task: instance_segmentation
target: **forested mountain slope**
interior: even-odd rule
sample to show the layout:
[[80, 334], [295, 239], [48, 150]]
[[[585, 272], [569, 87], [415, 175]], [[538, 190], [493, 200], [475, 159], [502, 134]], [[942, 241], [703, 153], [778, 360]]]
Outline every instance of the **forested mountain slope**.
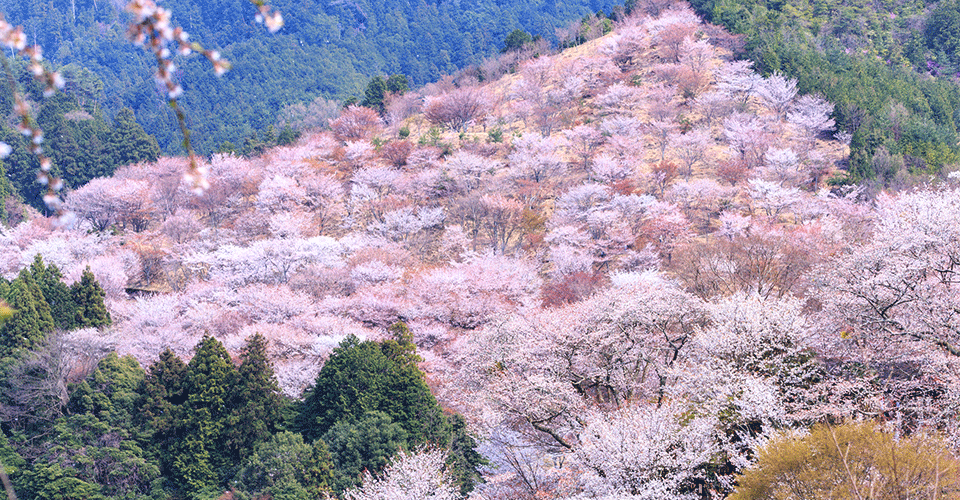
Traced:
[[[798, 2], [695, 0], [691, 4], [707, 19], [746, 36], [745, 53], [764, 75], [779, 72], [796, 79], [802, 92], [819, 92], [837, 105], [835, 113], [839, 131], [851, 140], [850, 170], [844, 179], [880, 186], [906, 186], [959, 161], [958, 132], [960, 122], [960, 59], [957, 49], [960, 44], [960, 4], [955, 0], [918, 2], [900, 1], [879, 2], [816, 0]], [[656, 2], [636, 2], [641, 6]]]
[[[461, 1], [280, 0], [272, 3], [283, 12], [286, 26], [273, 36], [254, 22], [255, 7], [247, 0], [170, 0], [162, 4], [173, 11], [173, 21], [184, 27], [194, 40], [219, 51], [233, 63], [233, 70], [221, 78], [214, 77], [199, 55], [177, 61], [180, 81], [187, 91], [182, 101], [195, 134], [197, 150], [206, 154], [216, 150], [225, 140], [238, 144], [242, 139], [273, 124], [283, 106], [310, 101], [318, 97], [340, 100], [360, 94], [370, 77], [380, 74], [406, 74], [414, 85], [422, 85], [498, 51], [506, 35], [518, 27], [553, 40], [555, 29], [590, 13], [611, 10], [617, 3], [612, 0]], [[123, 2], [87, 0], [2, 0], [0, 9], [11, 23], [23, 25], [30, 40], [42, 46], [48, 59], [58, 65], [75, 63], [94, 72], [103, 81], [103, 92], [93, 96], [110, 116], [128, 106], [148, 133], [155, 136], [166, 153], [181, 154], [174, 117], [153, 82], [152, 56], [125, 40], [127, 15], [120, 10]]]
[[[661, 2], [654, 13], [637, 10], [606, 35], [560, 52], [486, 66], [482, 82], [470, 71], [390, 98], [383, 111], [349, 106], [327, 127], [308, 131], [297, 142], [246, 157], [219, 153], [203, 159], [211, 186], [199, 196], [184, 179], [188, 160], [172, 156], [125, 166], [65, 195], [78, 224], [65, 228], [37, 214], [0, 229], [0, 263], [6, 301], [31, 294], [35, 327], [16, 337], [0, 369], [1, 454], [24, 498], [48, 498], [62, 490], [81, 498], [255, 498], [413, 498], [478, 499], [753, 499], [795, 484], [823, 499], [869, 488], [888, 496], [949, 498], [957, 492], [960, 404], [960, 325], [956, 263], [960, 261], [960, 187], [953, 163], [925, 176], [928, 184], [901, 192], [826, 184], [845, 170], [851, 149], [836, 137], [835, 105], [782, 74], [762, 75], [734, 54], [740, 39], [700, 19], [688, 4]], [[69, 282], [104, 304], [111, 323], [55, 334], [29, 279], [36, 273], [62, 292]]]

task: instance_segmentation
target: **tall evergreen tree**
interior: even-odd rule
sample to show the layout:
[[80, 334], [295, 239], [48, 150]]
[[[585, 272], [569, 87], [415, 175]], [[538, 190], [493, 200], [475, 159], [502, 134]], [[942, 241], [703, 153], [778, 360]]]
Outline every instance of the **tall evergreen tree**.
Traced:
[[[192, 493], [199, 493], [204, 482], [203, 488], [215, 487], [233, 475], [238, 464], [233, 461], [227, 445], [227, 427], [234, 412], [233, 404], [239, 403], [234, 397], [233, 391], [237, 385], [239, 374], [224, 346], [211, 336], [204, 336], [196, 348], [196, 353], [188, 364], [185, 379], [186, 399], [183, 422], [186, 427], [184, 447], [174, 453], [181, 455], [177, 460], [182, 468], [180, 472], [186, 478], [192, 478], [187, 483]], [[208, 477], [207, 468], [215, 474]]]
[[300, 431], [309, 439], [319, 438], [341, 420], [356, 420], [369, 411], [382, 411], [407, 431], [411, 446], [423, 444], [436, 434], [444, 416], [426, 384], [421, 371], [414, 360], [417, 358], [412, 344], [390, 340], [384, 342], [362, 341], [350, 335], [335, 350], [321, 370], [314, 386], [306, 392], [297, 420]]
[[39, 287], [49, 307], [55, 327], [67, 331], [76, 327], [77, 308], [70, 289], [62, 280], [62, 274], [58, 267], [52, 264], [48, 266], [44, 265], [41, 255], [37, 254], [30, 268], [31, 275]]
[[234, 483], [241, 494], [256, 498], [264, 498], [268, 495], [279, 500], [309, 500], [328, 497], [334, 477], [331, 454], [322, 440], [312, 444], [306, 443], [300, 434], [282, 430], [269, 440], [259, 444], [252, 455], [245, 461]]
[[54, 330], [55, 326], [50, 307], [39, 285], [29, 270], [25, 268], [21, 270], [15, 281], [21, 281], [25, 284], [35, 303], [39, 321], [39, 327], [44, 333], [48, 333]]
[[47, 319], [45, 320], [42, 311], [41, 303], [47, 305], [33, 293], [28, 282], [18, 277], [9, 285], [5, 299], [14, 312], [10, 318], [0, 326], [0, 356], [8, 356], [21, 349], [32, 349], [43, 341], [45, 334], [52, 329], [52, 319], [49, 319], [49, 306], [47, 306]]
[[406, 93], [409, 89], [409, 82], [407, 76], [402, 74], [394, 74], [387, 79], [386, 86], [387, 91], [391, 93], [398, 94]]
[[[299, 407], [294, 423], [307, 439], [323, 438], [337, 441], [337, 450], [346, 445], [343, 453], [356, 454], [360, 448], [345, 444], [353, 441], [343, 436], [356, 434], [356, 426], [380, 414], [404, 431], [406, 444], [410, 449], [427, 443], [451, 450], [450, 463], [464, 492], [469, 492], [479, 476], [477, 469], [485, 460], [474, 450], [476, 444], [466, 431], [462, 419], [445, 415], [426, 384], [418, 365], [421, 359], [417, 354], [409, 330], [400, 322], [389, 328], [394, 338], [383, 342], [361, 341], [354, 336], [347, 337], [334, 351], [319, 373], [315, 385], [307, 390]], [[334, 444], [330, 442], [335, 458], [341, 451], [334, 450]], [[343, 480], [337, 480], [338, 487], [343, 487]]]
[[361, 483], [363, 471], [381, 471], [399, 450], [409, 448], [407, 441], [407, 434], [401, 425], [392, 421], [390, 417], [382, 412], [372, 411], [365, 414], [355, 421], [343, 420], [334, 425], [322, 438], [321, 442], [325, 442], [329, 448], [335, 467], [332, 485], [334, 491], [338, 493]]
[[112, 320], [104, 304], [105, 292], [95, 278], [89, 267], [87, 267], [80, 280], [71, 286], [71, 291], [76, 309], [74, 326], [82, 328], [87, 327], [98, 327], [110, 325]]
[[371, 80], [365, 90], [364, 94], [364, 98], [360, 105], [362, 105], [376, 110], [382, 114], [384, 110], [384, 101], [387, 91], [387, 83], [382, 76], [374, 76]]
[[158, 360], [150, 366], [141, 388], [140, 411], [135, 416], [141, 430], [140, 436], [144, 447], [153, 455], [158, 458], [163, 476], [169, 476], [172, 466], [172, 457], [171, 452], [175, 443], [180, 437], [183, 408], [186, 399], [185, 382], [187, 366], [171, 349], [167, 349], [160, 354]]
[[156, 161], [160, 154], [160, 149], [156, 140], [153, 136], [147, 134], [136, 120], [133, 111], [129, 108], [123, 108], [116, 114], [114, 130], [110, 137], [110, 144], [111, 156], [114, 162], [118, 166], [134, 163]]
[[285, 402], [271, 364], [267, 356], [267, 339], [258, 333], [248, 338], [246, 344], [241, 352], [241, 363], [238, 369], [238, 383], [232, 395], [233, 400], [230, 404], [232, 410], [227, 419], [227, 423], [224, 433], [224, 441], [233, 464], [239, 464], [246, 459], [257, 445], [270, 439], [277, 431], [282, 419]]

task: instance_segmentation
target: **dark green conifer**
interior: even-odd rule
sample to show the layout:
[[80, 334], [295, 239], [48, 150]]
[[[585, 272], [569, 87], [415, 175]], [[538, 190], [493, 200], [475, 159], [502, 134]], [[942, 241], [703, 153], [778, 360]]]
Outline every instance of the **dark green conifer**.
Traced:
[[[354, 336], [347, 337], [333, 353], [321, 370], [314, 386], [306, 391], [294, 422], [306, 439], [323, 438], [330, 446], [339, 470], [343, 464], [358, 462], [357, 454], [363, 455], [357, 446], [347, 446], [349, 436], [356, 436], [362, 423], [378, 415], [388, 418], [390, 423], [405, 431], [405, 447], [409, 449], [426, 444], [444, 447], [451, 451], [450, 465], [463, 492], [470, 492], [479, 476], [477, 469], [485, 460], [475, 451], [476, 443], [466, 430], [463, 420], [445, 415], [426, 384], [418, 365], [421, 360], [412, 341], [412, 335], [403, 323], [398, 323], [389, 328], [394, 338], [383, 342], [361, 341]], [[346, 487], [355, 477], [338, 472], [337, 488]], [[372, 441], [363, 445], [386, 450]], [[379, 461], [363, 461], [367, 469]]]
[[14, 311], [13, 315], [0, 327], [0, 350], [3, 356], [8, 356], [21, 349], [30, 349], [42, 342], [46, 332], [43, 328], [44, 323], [38, 310], [38, 302], [30, 291], [28, 284], [18, 278], [11, 283], [7, 292], [6, 301]]
[[112, 320], [104, 304], [105, 292], [95, 278], [89, 267], [87, 267], [80, 280], [71, 286], [71, 291], [76, 309], [74, 326], [81, 328], [88, 327], [98, 327], [110, 325]]
[[365, 90], [364, 94], [364, 98], [361, 105], [375, 110], [382, 114], [384, 110], [384, 101], [387, 91], [387, 83], [382, 76], [374, 76], [371, 80]]
[[322, 368], [315, 385], [305, 395], [297, 421], [300, 431], [309, 439], [317, 439], [341, 420], [356, 420], [369, 411], [382, 411], [407, 431], [411, 446], [427, 442], [436, 429], [437, 423], [442, 420], [442, 413], [435, 399], [424, 381], [422, 373], [414, 361], [416, 354], [408, 346], [392, 340], [381, 343], [370, 341], [362, 342], [354, 336], [349, 336], [342, 342]]
[[[185, 434], [196, 440], [205, 451], [209, 463], [191, 462], [194, 458], [184, 457], [180, 460], [186, 463], [191, 463], [191, 473], [201, 477], [203, 469], [208, 466], [216, 475], [214, 481], [210, 486], [216, 485], [216, 477], [223, 481], [233, 476], [238, 463], [234, 462], [227, 445], [227, 426], [235, 409], [231, 405], [238, 403], [233, 394], [238, 382], [239, 374], [224, 346], [208, 334], [198, 344], [195, 355], [188, 364], [185, 378], [186, 400], [183, 422], [186, 427]], [[194, 453], [192, 446], [183, 452]]]
[[391, 458], [401, 449], [408, 449], [407, 433], [399, 423], [394, 422], [387, 414], [377, 411], [373, 411], [363, 414], [358, 420], [342, 420], [332, 427], [321, 439], [329, 448], [335, 466], [333, 484], [333, 490], [338, 493], [361, 483], [363, 471], [380, 471], [389, 463]]
[[115, 117], [115, 126], [110, 138], [110, 144], [111, 156], [117, 166], [133, 163], [156, 161], [160, 154], [160, 149], [155, 138], [145, 132], [140, 124], [136, 121], [133, 111], [128, 108], [122, 108]]
[[146, 449], [159, 459], [164, 476], [169, 475], [172, 464], [171, 450], [181, 435], [183, 405], [186, 399], [185, 384], [187, 366], [172, 350], [168, 349], [161, 353], [158, 360], [150, 366], [141, 390], [140, 412], [136, 415], [141, 430], [141, 439]]
[[46, 300], [40, 287], [29, 270], [25, 268], [21, 270], [15, 281], [22, 281], [26, 286], [34, 301], [39, 320], [39, 327], [42, 332], [48, 333], [54, 330], [55, 326], [50, 307]]
[[252, 455], [246, 459], [234, 483], [242, 498], [264, 498], [268, 495], [274, 499], [295, 500], [310, 500], [320, 498], [328, 498], [333, 480], [333, 465], [331, 455], [325, 443], [321, 440], [313, 444], [305, 443], [301, 435], [287, 431], [276, 433], [270, 440], [259, 444]]
[[394, 74], [387, 79], [386, 86], [388, 92], [396, 94], [401, 94], [406, 93], [409, 89], [409, 82], [407, 76], [403, 74]]
[[46, 267], [40, 254], [37, 254], [30, 268], [33, 279], [38, 285], [50, 309], [52, 319], [56, 328], [66, 331], [76, 328], [76, 320], [77, 308], [69, 287], [62, 280], [63, 276], [58, 267], [52, 264]]
[[246, 458], [258, 444], [268, 440], [276, 432], [282, 419], [285, 402], [271, 364], [267, 356], [267, 339], [258, 333], [248, 338], [246, 344], [241, 352], [241, 363], [238, 369], [239, 382], [233, 393], [232, 410], [225, 429], [224, 439], [234, 464], [238, 464]]

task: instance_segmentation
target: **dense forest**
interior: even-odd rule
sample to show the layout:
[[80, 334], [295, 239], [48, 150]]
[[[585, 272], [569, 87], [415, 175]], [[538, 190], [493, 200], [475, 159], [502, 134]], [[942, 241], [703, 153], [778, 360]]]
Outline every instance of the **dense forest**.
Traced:
[[[0, 228], [0, 459], [20, 499], [259, 499], [688, 500], [794, 498], [956, 498], [960, 489], [960, 280], [960, 166], [956, 157], [956, 80], [949, 72], [949, 3], [873, 5], [687, 3], [650, 0], [580, 17], [551, 42], [519, 27], [503, 32], [498, 54], [426, 84], [402, 69], [362, 79], [349, 103], [312, 101], [284, 109], [277, 127], [197, 160], [163, 155], [126, 110], [112, 115], [71, 86], [49, 99], [22, 74], [42, 126], [63, 128], [40, 143], [71, 137], [104, 145], [106, 172], [77, 167], [95, 177], [65, 190], [64, 214], [48, 216], [24, 206], [4, 183], [6, 218]], [[335, 1], [329, 7], [372, 29], [374, 6]], [[266, 35], [248, 20], [233, 26], [252, 43]], [[899, 59], [882, 37], [904, 37], [914, 27]], [[75, 122], [106, 127], [101, 140]], [[873, 30], [837, 29], [842, 19]], [[299, 119], [299, 135], [281, 128]], [[209, 186], [191, 182], [202, 171]]]
[[[268, 128], [287, 105], [308, 104], [318, 98], [340, 101], [360, 94], [370, 78], [382, 74], [405, 74], [413, 85], [423, 85], [499, 51], [508, 33], [518, 28], [555, 40], [555, 30], [589, 13], [612, 10], [614, 0], [503, 2], [488, 0], [461, 5], [461, 1], [283, 1], [271, 2], [283, 12], [286, 23], [282, 30], [272, 35], [253, 21], [256, 9], [248, 0], [173, 0], [163, 3], [175, 13], [173, 21], [190, 33], [191, 39], [221, 52], [234, 68], [220, 79], [213, 75], [201, 57], [176, 58], [178, 77], [187, 91], [182, 100], [195, 133], [195, 148], [202, 153], [216, 152], [224, 142], [239, 144], [245, 138]], [[125, 40], [127, 15], [117, 2], [86, 0], [0, 0], [0, 9], [11, 23], [23, 25], [30, 42], [41, 45], [48, 60], [57, 66], [73, 64], [91, 71], [101, 81], [90, 98], [111, 117], [124, 108], [131, 108], [138, 121], [167, 154], [182, 154], [175, 118], [153, 81], [152, 56]]]
[[796, 79], [800, 92], [821, 94], [836, 105], [835, 116], [839, 132], [848, 135], [851, 149], [849, 170], [837, 182], [867, 182], [882, 186], [903, 186], [911, 183], [911, 177], [924, 177], [958, 161], [958, 129], [960, 125], [960, 51], [960, 5], [955, 1], [925, 2], [881, 2], [816, 0], [793, 2], [694, 0], [691, 4], [706, 18], [746, 37], [744, 51], [762, 74], [780, 73]]
[[[129, 108], [121, 108], [114, 116], [106, 117], [96, 97], [103, 87], [98, 77], [87, 70], [76, 66], [69, 66], [62, 69], [66, 83], [65, 91], [48, 100], [42, 97], [43, 89], [28, 71], [26, 64], [12, 64], [16, 79], [28, 100], [37, 104], [35, 111], [37, 123], [45, 133], [45, 145], [53, 161], [53, 174], [65, 180], [67, 188], [78, 188], [93, 178], [110, 176], [118, 166], [145, 161], [155, 161], [161, 153], [155, 139], [144, 131]], [[5, 174], [0, 182], [0, 193], [11, 194], [16, 201], [24, 202], [39, 209], [43, 209], [42, 196], [45, 188], [36, 181], [40, 162], [30, 151], [31, 139], [22, 134], [10, 119], [0, 125], [0, 140], [11, 146], [12, 152], [1, 161], [0, 170]], [[20, 210], [16, 204], [0, 206], [0, 219], [8, 223], [11, 217], [20, 218]], [[9, 92], [4, 92], [0, 98], [0, 112], [7, 116], [13, 116], [14, 103]]]

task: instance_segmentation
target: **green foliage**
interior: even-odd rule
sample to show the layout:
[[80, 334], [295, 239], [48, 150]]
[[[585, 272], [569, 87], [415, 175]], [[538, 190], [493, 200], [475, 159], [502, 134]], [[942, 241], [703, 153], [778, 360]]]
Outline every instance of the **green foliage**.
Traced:
[[442, 412], [426, 384], [418, 367], [415, 346], [407, 340], [390, 340], [382, 342], [362, 341], [350, 335], [334, 351], [321, 370], [314, 386], [306, 392], [297, 423], [305, 438], [318, 439], [341, 420], [358, 420], [366, 412], [379, 411], [386, 414], [406, 430], [412, 445], [425, 444], [441, 420]]
[[70, 413], [75, 414], [89, 413], [113, 425], [120, 426], [129, 424], [140, 411], [141, 391], [146, 378], [146, 373], [134, 357], [128, 356], [119, 357], [114, 351], [99, 362], [96, 369], [91, 374], [72, 389], [69, 406]]
[[182, 408], [186, 398], [185, 381], [187, 366], [175, 353], [168, 349], [161, 353], [158, 360], [150, 366], [141, 389], [140, 411], [137, 417], [137, 422], [143, 431], [142, 441], [153, 456], [157, 456], [164, 476], [170, 474], [172, 458], [168, 451], [172, 449], [179, 438]]
[[160, 149], [155, 138], [147, 134], [136, 121], [132, 109], [124, 107], [118, 112], [115, 118], [115, 126], [110, 135], [110, 142], [111, 156], [116, 165], [155, 161], [160, 156]]
[[53, 330], [54, 324], [50, 307], [45, 300], [41, 290], [32, 277], [29, 271], [25, 269], [20, 272], [18, 277], [6, 287], [4, 299], [14, 311], [11, 317], [0, 326], [0, 357], [9, 356], [20, 350], [32, 349], [41, 343], [49, 332]]
[[939, 3], [930, 14], [924, 32], [924, 39], [928, 50], [933, 51], [933, 63], [938, 71], [947, 75], [960, 72], [960, 0], [944, 0]]
[[[56, 328], [66, 331], [71, 330], [77, 327], [77, 305], [69, 287], [62, 281], [63, 277], [58, 267], [52, 264], [48, 266], [44, 265], [41, 254], [37, 254], [29, 269], [33, 278], [37, 283], [50, 309], [51, 315]], [[101, 296], [101, 306], [103, 305]]]
[[[83, 381], [73, 387], [65, 415], [55, 423], [45, 445], [39, 447], [42, 451], [42, 462], [46, 466], [59, 467], [69, 472], [70, 484], [77, 486], [88, 485], [98, 493], [111, 498], [145, 498], [156, 494], [160, 485], [160, 470], [157, 464], [148, 458], [137, 442], [137, 436], [131, 423], [138, 410], [139, 391], [146, 375], [137, 361], [130, 356], [120, 357], [113, 353], [100, 362], [94, 372]], [[36, 467], [35, 472], [44, 468]]]
[[364, 92], [364, 97], [360, 104], [363, 106], [372, 108], [382, 114], [384, 110], [384, 99], [388, 91], [386, 80], [380, 76], [376, 76], [371, 79]]
[[946, 443], [934, 436], [919, 435], [898, 438], [890, 433], [881, 431], [871, 422], [835, 426], [817, 425], [804, 437], [784, 437], [769, 443], [758, 454], [756, 464], [738, 478], [736, 491], [729, 500], [744, 500], [778, 498], [829, 499], [842, 498], [869, 498], [878, 500], [908, 498], [957, 498], [959, 463], [952, 455]]
[[16, 191], [9, 178], [6, 170], [2, 162], [0, 162], [0, 224], [9, 226], [12, 214], [8, 212], [7, 199], [19, 199], [19, 195]]
[[388, 94], [403, 94], [409, 90], [409, 82], [406, 76], [401, 74], [395, 74], [385, 79], [379, 75], [372, 78], [368, 84], [364, 92], [364, 99], [360, 101], [360, 105], [376, 110], [382, 115], [385, 113], [385, 100]]
[[313, 444], [305, 443], [301, 435], [286, 431], [282, 431], [273, 436], [270, 440], [260, 443], [250, 457], [245, 460], [234, 484], [241, 500], [252, 498], [261, 498], [267, 495], [278, 500], [309, 500], [317, 498], [324, 498], [329, 491], [333, 480], [333, 467], [330, 453], [323, 441], [318, 441]]
[[2, 465], [4, 471], [13, 481], [17, 481], [21, 472], [28, 464], [11, 445], [6, 435], [0, 431], [0, 465]]
[[219, 491], [236, 476], [239, 468], [259, 444], [267, 441], [278, 431], [284, 406], [274, 374], [266, 355], [266, 339], [259, 335], [250, 337], [241, 354], [241, 366], [236, 368], [221, 342], [206, 335], [196, 347], [195, 355], [186, 366], [172, 351], [165, 351], [150, 369], [143, 384], [140, 425], [143, 430], [142, 441], [158, 459], [168, 486], [191, 498], [200, 498]]
[[76, 282], [70, 287], [75, 309], [75, 317], [74, 326], [81, 328], [107, 326], [111, 324], [112, 320], [109, 313], [106, 309], [104, 302], [105, 293], [88, 267], [83, 272], [80, 281]]
[[[375, 446], [385, 453], [391, 442], [405, 441], [408, 450], [427, 443], [442, 446], [451, 451], [450, 462], [463, 492], [470, 491], [479, 476], [477, 468], [485, 462], [475, 451], [476, 444], [466, 431], [462, 418], [445, 415], [430, 391], [417, 364], [421, 361], [412, 340], [412, 335], [404, 324], [398, 323], [389, 328], [394, 339], [381, 342], [361, 341], [353, 336], [347, 337], [333, 353], [323, 367], [314, 386], [306, 390], [294, 423], [307, 440], [322, 438], [329, 444], [339, 471], [342, 463], [353, 463], [381, 456], [371, 452], [362, 452], [345, 444], [356, 441], [355, 437], [371, 422], [386, 416], [391, 424], [406, 433], [402, 440], [393, 433], [377, 437], [381, 444], [367, 443], [362, 446]], [[346, 477], [356, 479], [348, 469], [347, 477], [338, 471], [337, 488], [346, 487]]]
[[105, 499], [98, 486], [82, 480], [74, 476], [72, 471], [64, 468], [57, 464], [49, 464], [43, 463], [24, 473], [24, 477], [21, 483], [25, 488], [29, 497], [38, 500], [101, 500]]
[[[116, 167], [129, 163], [156, 160], [160, 151], [155, 139], [144, 132], [129, 108], [118, 108], [114, 123], [110, 124], [100, 108], [102, 82], [90, 72], [74, 65], [63, 68], [63, 74], [66, 81], [65, 91], [49, 99], [41, 97], [42, 87], [36, 83], [24, 64], [12, 60], [16, 78], [28, 99], [34, 102], [37, 122], [45, 133], [44, 150], [53, 160], [53, 173], [62, 178], [67, 187], [79, 187], [91, 179], [111, 175]], [[37, 160], [28, 150], [29, 143], [9, 122], [0, 125], [0, 139], [14, 148], [11, 155], [3, 160], [2, 165], [11, 188], [27, 203], [42, 210], [42, 192], [45, 188], [36, 182]], [[8, 95], [0, 99], [0, 112], [11, 115], [13, 103]]]
[[[173, 22], [180, 25], [196, 40], [221, 52], [234, 66], [224, 77], [212, 76], [209, 65], [200, 55], [175, 58], [180, 81], [186, 91], [180, 102], [189, 117], [194, 145], [199, 154], [210, 154], [226, 141], [238, 144], [255, 131], [263, 131], [286, 105], [311, 102], [318, 97], [340, 100], [360, 94], [371, 77], [383, 74], [406, 74], [411, 85], [423, 85], [494, 54], [511, 29], [518, 27], [530, 32], [553, 34], [555, 29], [596, 10], [613, 8], [614, 0], [581, 0], [558, 2], [553, 0], [517, 1], [479, 0], [466, 9], [457, 3], [401, 0], [334, 2], [280, 0], [270, 3], [282, 11], [286, 22], [282, 30], [272, 36], [252, 21], [256, 12], [251, 2], [243, 0], [202, 1], [194, 0], [172, 0], [164, 4], [173, 12]], [[118, 11], [119, 3], [78, 1], [70, 3], [0, 0], [0, 9], [13, 24], [22, 24], [53, 64], [67, 66], [68, 89], [92, 116], [101, 111], [109, 117], [128, 107], [166, 153], [182, 153], [175, 117], [155, 90], [151, 56], [126, 41], [125, 15]], [[99, 84], [90, 77], [96, 74]], [[36, 198], [24, 193], [27, 200]]]
[[386, 80], [386, 90], [391, 93], [396, 94], [402, 94], [409, 91], [410, 85], [409, 80], [406, 75], [400, 74], [393, 74]]
[[[711, 21], [747, 36], [746, 53], [761, 72], [768, 74], [777, 71], [798, 80], [798, 89], [804, 93], [819, 93], [837, 105], [835, 116], [839, 129], [853, 134], [848, 176], [853, 181], [875, 180], [881, 184], [890, 184], [903, 175], [939, 173], [944, 166], [958, 161], [957, 132], [960, 121], [960, 86], [949, 79], [923, 77], [918, 72], [952, 75], [951, 63], [929, 51], [953, 43], [957, 0], [943, 0], [931, 15], [924, 33], [925, 43], [915, 29], [919, 19], [922, 23], [923, 4], [915, 2], [888, 2], [880, 6], [857, 0], [838, 5], [828, 0], [812, 0], [801, 3], [752, 1], [697, 0], [693, 6]], [[889, 112], [893, 109], [903, 110], [892, 123]]]
[[532, 42], [533, 39], [530, 33], [518, 28], [509, 33], [504, 39], [501, 51], [503, 53], [520, 50], [528, 44]]
[[216, 484], [218, 477], [232, 477], [234, 463], [226, 445], [228, 424], [235, 410], [230, 403], [233, 398], [232, 390], [237, 386], [239, 374], [222, 344], [211, 336], [204, 336], [196, 348], [195, 354], [188, 364], [184, 379], [186, 398], [180, 423], [183, 427], [184, 438], [176, 452], [174, 476], [181, 475], [194, 493]]
[[233, 409], [227, 418], [227, 422], [224, 432], [224, 443], [229, 455], [229, 463], [237, 464], [252, 452], [254, 446], [267, 440], [278, 431], [283, 415], [286, 402], [283, 398], [271, 364], [267, 356], [267, 340], [259, 333], [247, 339], [246, 344], [241, 352], [241, 363], [237, 371], [237, 382], [232, 394], [229, 406]]
[[337, 493], [360, 484], [364, 470], [377, 471], [382, 470], [399, 450], [408, 448], [407, 433], [399, 423], [393, 422], [389, 415], [376, 411], [369, 411], [355, 420], [341, 420], [322, 436], [322, 440], [329, 448], [335, 467], [332, 488]]

